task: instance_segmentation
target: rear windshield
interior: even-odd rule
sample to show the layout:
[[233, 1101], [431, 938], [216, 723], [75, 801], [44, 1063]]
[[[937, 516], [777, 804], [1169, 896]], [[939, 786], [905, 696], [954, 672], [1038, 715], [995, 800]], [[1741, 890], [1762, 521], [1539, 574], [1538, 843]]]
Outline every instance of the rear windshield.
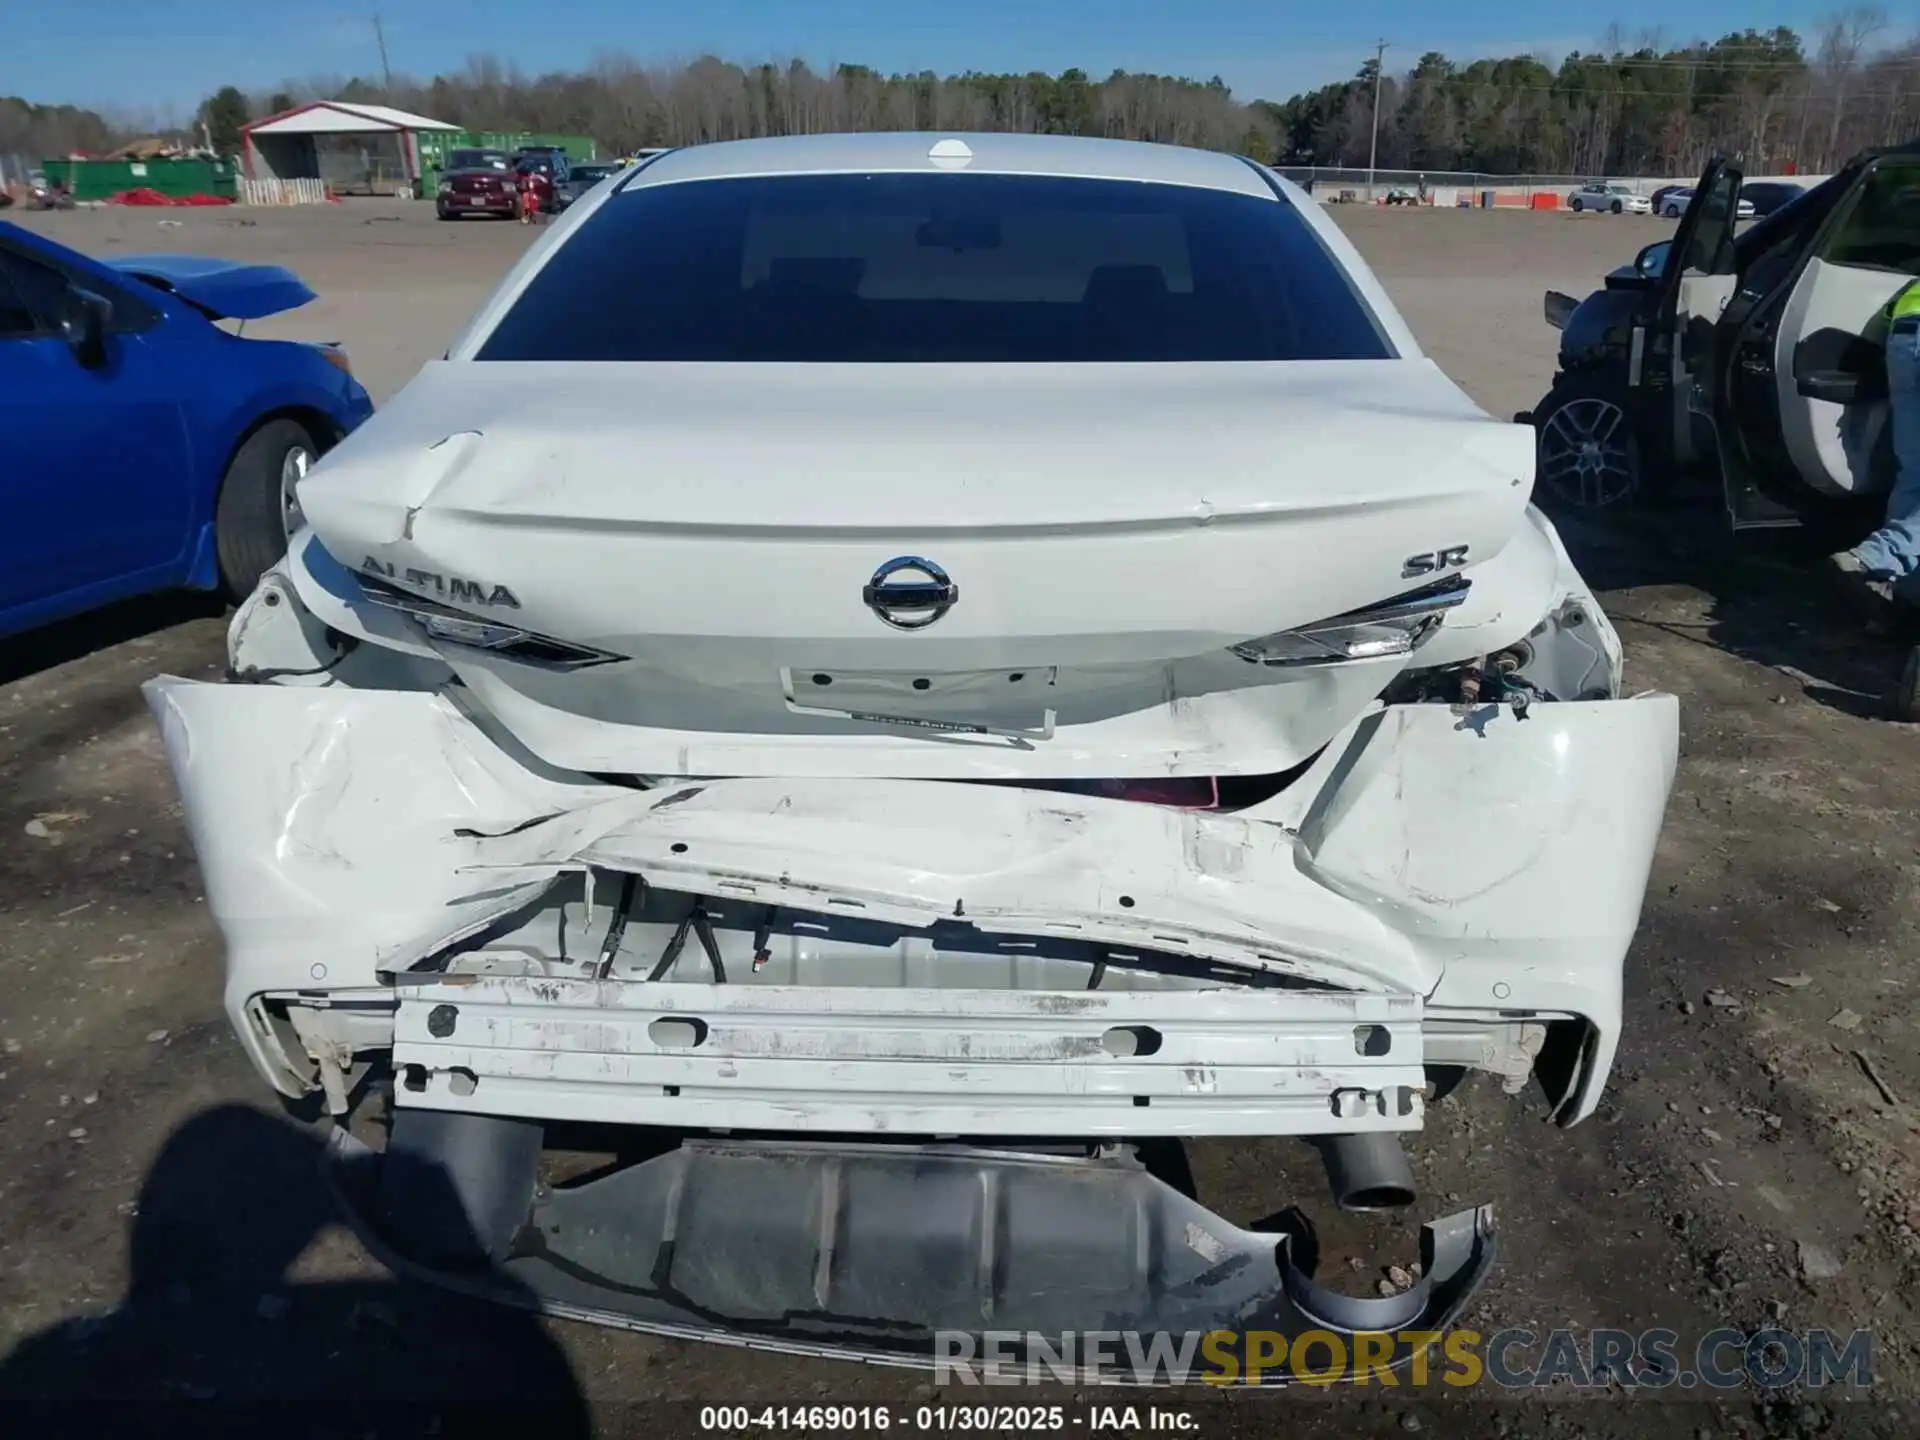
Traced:
[[1343, 270], [1293, 206], [1284, 201], [1177, 185], [1027, 176], [850, 174], [714, 180], [636, 187], [611, 197], [555, 252], [478, 350], [482, 361], [776, 361], [830, 363], [1317, 360], [1389, 358], [1393, 352]]

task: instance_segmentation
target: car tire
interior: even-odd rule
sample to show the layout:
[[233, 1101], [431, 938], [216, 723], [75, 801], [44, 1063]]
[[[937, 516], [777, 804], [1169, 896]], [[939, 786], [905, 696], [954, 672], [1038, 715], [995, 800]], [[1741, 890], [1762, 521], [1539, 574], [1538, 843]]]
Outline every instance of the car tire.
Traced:
[[1612, 213], [1616, 215], [1623, 213], [1623, 203], [1616, 199], [1612, 204], [1611, 209]]
[[263, 574], [285, 555], [292, 516], [290, 472], [303, 473], [320, 452], [308, 428], [296, 421], [284, 418], [268, 421], [253, 432], [236, 450], [223, 479], [215, 510], [215, 537], [222, 587], [235, 602], [251, 594]]
[[1583, 202], [1577, 197], [1573, 197], [1570, 202], [1570, 209], [1577, 214], [1583, 210]]
[[1909, 651], [1889, 706], [1894, 719], [1909, 723], [1920, 722], [1920, 645]]
[[1626, 509], [1642, 497], [1644, 485], [1640, 447], [1624, 388], [1598, 374], [1563, 375], [1532, 413], [1537, 449], [1535, 494], [1562, 507], [1582, 511]]

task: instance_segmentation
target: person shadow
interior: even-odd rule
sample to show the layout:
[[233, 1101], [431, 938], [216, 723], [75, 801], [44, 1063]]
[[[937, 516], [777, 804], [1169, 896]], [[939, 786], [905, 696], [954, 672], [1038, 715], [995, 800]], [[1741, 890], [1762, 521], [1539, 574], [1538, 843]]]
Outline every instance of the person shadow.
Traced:
[[173, 1131], [144, 1179], [131, 1225], [128, 1292], [112, 1311], [67, 1320], [22, 1341], [0, 1364], [0, 1425], [9, 1436], [273, 1434], [277, 1437], [437, 1437], [514, 1432], [561, 1440], [593, 1433], [586, 1402], [563, 1350], [531, 1312], [391, 1278], [300, 1278], [294, 1270], [365, 1269], [358, 1245], [340, 1243], [334, 1197], [321, 1172], [325, 1142], [318, 1133], [248, 1106], [227, 1104], [199, 1113]]

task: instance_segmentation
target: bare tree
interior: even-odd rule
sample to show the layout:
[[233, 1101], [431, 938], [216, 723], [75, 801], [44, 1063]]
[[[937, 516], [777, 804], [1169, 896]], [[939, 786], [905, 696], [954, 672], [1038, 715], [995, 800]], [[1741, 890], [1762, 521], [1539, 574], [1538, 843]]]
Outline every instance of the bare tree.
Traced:
[[1819, 61], [1833, 88], [1828, 138], [1823, 155], [1824, 164], [1829, 167], [1841, 160], [1840, 141], [1849, 84], [1870, 40], [1887, 27], [1886, 13], [1877, 6], [1856, 6], [1828, 17], [1820, 24], [1818, 52]]

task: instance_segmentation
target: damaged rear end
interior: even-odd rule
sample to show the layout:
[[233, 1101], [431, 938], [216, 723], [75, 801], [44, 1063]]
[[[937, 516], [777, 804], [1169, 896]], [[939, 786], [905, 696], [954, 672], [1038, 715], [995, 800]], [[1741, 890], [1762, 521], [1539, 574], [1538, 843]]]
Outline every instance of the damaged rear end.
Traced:
[[[1382, 706], [1348, 727], [1290, 786], [1262, 804], [1229, 814], [1032, 788], [911, 781], [713, 780], [639, 790], [545, 772], [438, 691], [158, 680], [149, 686], [229, 953], [228, 1011], [257, 1066], [286, 1095], [321, 1091], [344, 1117], [368, 1073], [392, 1077], [384, 1157], [339, 1132], [339, 1182], [371, 1244], [394, 1262], [468, 1289], [633, 1327], [928, 1364], [937, 1332], [1118, 1330], [1436, 1330], [1451, 1320], [1492, 1261], [1491, 1215], [1469, 1209], [1426, 1228], [1422, 1284], [1388, 1300], [1325, 1292], [1291, 1264], [1289, 1244], [1213, 1215], [1141, 1162], [1156, 1140], [1292, 1135], [1320, 1149], [1336, 1203], [1398, 1209], [1416, 1199], [1401, 1140], [1421, 1130], [1430, 1082], [1457, 1068], [1488, 1070], [1515, 1093], [1536, 1073], [1563, 1123], [1592, 1110], [1618, 1038], [1620, 972], [1672, 767], [1670, 698], [1541, 705], [1524, 723], [1501, 706]], [[586, 1177], [552, 1168], [585, 1128], [610, 1155]]]
[[[1317, 1152], [1337, 1206], [1395, 1212], [1420, 1203], [1405, 1152], [1439, 1087], [1479, 1070], [1516, 1095], [1535, 1082], [1562, 1125], [1592, 1113], [1618, 1045], [1622, 981], [1678, 748], [1672, 696], [1622, 698], [1620, 642], [1528, 492], [1531, 433], [1489, 420], [1424, 358], [1338, 233], [1262, 171], [1226, 157], [1182, 158], [1177, 182], [1157, 146], [1074, 151], [1147, 167], [1139, 181], [1035, 176], [1055, 152], [1030, 137], [977, 137], [988, 174], [937, 182], [940, 203], [918, 220], [925, 160], [914, 137], [864, 137], [857, 175], [697, 179], [732, 147], [673, 153], [569, 211], [460, 342], [302, 483], [305, 530], [232, 622], [229, 684], [160, 679], [148, 685], [227, 954], [226, 1008], [256, 1067], [285, 1096], [322, 1094], [337, 1118], [333, 1176], [366, 1241], [393, 1264], [467, 1290], [622, 1326], [916, 1365], [938, 1360], [940, 1337], [1073, 1331], [1436, 1331], [1454, 1319], [1492, 1263], [1492, 1215], [1477, 1206], [1430, 1222], [1414, 1289], [1360, 1300], [1317, 1285], [1295, 1243], [1212, 1214], [1158, 1158], [1185, 1141], [1289, 1136]], [[720, 286], [679, 328], [677, 280], [633, 312], [645, 355], [570, 360], [569, 293], [626, 305], [612, 288], [541, 282], [571, 252], [634, 255], [632, 227], [671, 252], [678, 205], [695, 209], [685, 286]], [[998, 363], [1007, 336], [1110, 348], [1117, 363]], [[1278, 254], [1287, 262], [1219, 311], [1207, 267]], [[1271, 300], [1274, 312], [1220, 352], [1167, 353]], [[847, 137], [748, 147], [743, 174], [788, 153], [840, 155]], [[1285, 350], [1303, 318], [1339, 332], [1317, 352]], [[1003, 258], [1031, 235], [1054, 235], [1025, 271]], [[715, 364], [716, 335], [771, 348]], [[715, 267], [715, 237], [738, 233], [745, 259]]]

